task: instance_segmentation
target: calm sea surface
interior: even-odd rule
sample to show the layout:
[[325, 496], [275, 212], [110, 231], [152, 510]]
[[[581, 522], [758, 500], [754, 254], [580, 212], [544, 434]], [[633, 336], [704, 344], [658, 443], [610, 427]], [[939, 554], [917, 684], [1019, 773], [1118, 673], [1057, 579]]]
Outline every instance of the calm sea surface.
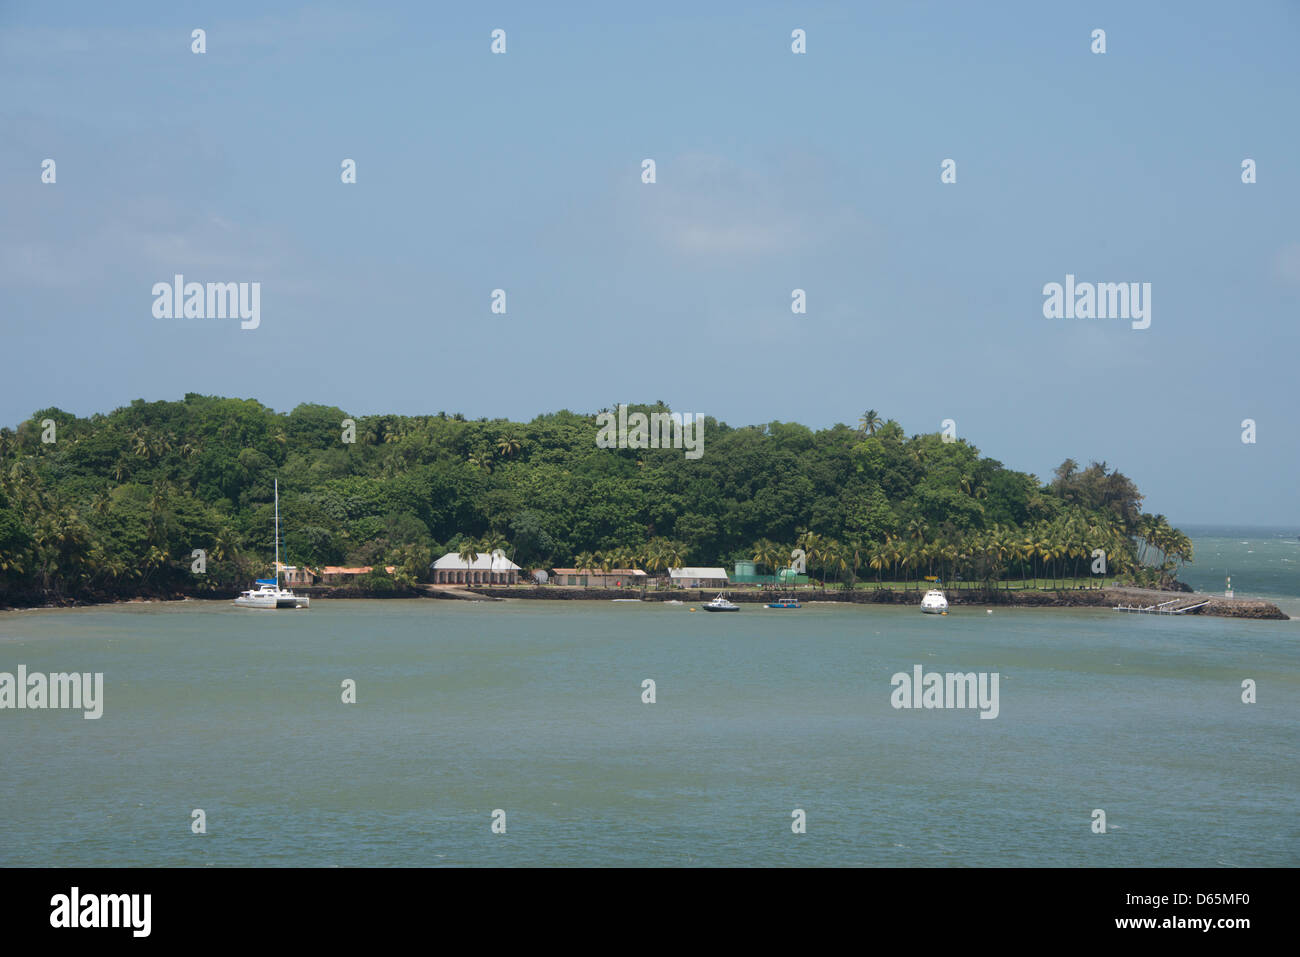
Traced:
[[[712, 615], [676, 605], [595, 603], [422, 601], [316, 601], [309, 612], [257, 612], [209, 602], [0, 613], [0, 671], [103, 671], [106, 703], [99, 721], [68, 711], [0, 710], [0, 865], [831, 865], [1294, 866], [1300, 863], [1300, 623], [1122, 615], [1107, 611], [955, 609], [948, 617], [923, 616], [912, 608], [811, 604], [796, 612], [745, 606], [738, 614]], [[1230, 561], [1238, 594], [1271, 594], [1298, 615], [1297, 546], [1258, 530], [1250, 553], [1230, 535], [1195, 542], [1211, 590], [1215, 561]], [[999, 716], [981, 721], [976, 710], [895, 710], [890, 677], [920, 664], [926, 671], [999, 672]], [[357, 681], [357, 704], [340, 702], [343, 679]], [[1258, 684], [1258, 704], [1241, 703], [1241, 681]], [[207, 834], [191, 834], [191, 811], [206, 811]], [[1091, 833], [1092, 810], [1105, 810], [1109, 833]], [[790, 831], [795, 808], [806, 811], [807, 834]], [[491, 833], [493, 810], [506, 811], [506, 834]], [[656, 704], [641, 703], [645, 678], [656, 681]]]

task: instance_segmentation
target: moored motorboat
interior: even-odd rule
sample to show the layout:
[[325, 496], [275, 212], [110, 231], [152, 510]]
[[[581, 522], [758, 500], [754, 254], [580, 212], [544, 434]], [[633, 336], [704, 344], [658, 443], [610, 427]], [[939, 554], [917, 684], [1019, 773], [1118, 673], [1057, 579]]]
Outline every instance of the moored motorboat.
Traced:
[[718, 594], [716, 598], [702, 606], [706, 611], [713, 612], [733, 612], [739, 610], [739, 606], [726, 599], [722, 594]]
[[921, 603], [921, 609], [923, 613], [932, 614], [946, 614], [948, 609], [948, 602], [943, 591], [936, 589], [931, 589], [924, 594]]
[[793, 597], [784, 597], [768, 603], [765, 607], [776, 609], [797, 609], [801, 607], [800, 601]]

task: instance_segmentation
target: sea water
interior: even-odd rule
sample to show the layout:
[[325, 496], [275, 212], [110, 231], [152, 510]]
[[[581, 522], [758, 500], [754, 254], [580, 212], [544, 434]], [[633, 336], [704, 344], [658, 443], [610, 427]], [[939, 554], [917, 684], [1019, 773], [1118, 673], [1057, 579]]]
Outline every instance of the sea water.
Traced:
[[[0, 709], [0, 866], [412, 865], [1293, 866], [1300, 863], [1300, 622], [1125, 615], [1102, 609], [1021, 609], [957, 605], [948, 616], [922, 616], [915, 607], [807, 603], [797, 611], [745, 604], [737, 614], [705, 614], [698, 605], [561, 601], [319, 600], [307, 611], [260, 611], [196, 601], [0, 613], [0, 671], [103, 673], [103, 715], [87, 721], [78, 710]], [[892, 679], [920, 665], [924, 672], [998, 674], [998, 717], [984, 720], [974, 708], [894, 708]], [[1247, 680], [1255, 685], [1255, 703], [1242, 702]]]

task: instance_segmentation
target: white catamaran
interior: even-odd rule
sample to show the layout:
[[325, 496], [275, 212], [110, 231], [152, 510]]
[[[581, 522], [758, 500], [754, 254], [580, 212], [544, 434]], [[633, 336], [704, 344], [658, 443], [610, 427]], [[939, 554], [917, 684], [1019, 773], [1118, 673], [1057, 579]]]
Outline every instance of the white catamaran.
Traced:
[[310, 600], [307, 596], [296, 596], [292, 590], [280, 587], [279, 578], [281, 567], [279, 559], [279, 541], [278, 478], [275, 482], [275, 578], [271, 580], [259, 579], [255, 581], [255, 588], [243, 592], [233, 601], [236, 606], [264, 609], [309, 608]]

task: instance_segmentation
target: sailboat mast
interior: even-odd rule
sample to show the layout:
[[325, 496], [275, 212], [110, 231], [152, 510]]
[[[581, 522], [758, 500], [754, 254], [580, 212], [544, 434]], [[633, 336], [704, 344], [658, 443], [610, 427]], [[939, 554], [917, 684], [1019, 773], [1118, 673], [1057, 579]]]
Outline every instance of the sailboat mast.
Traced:
[[278, 505], [278, 477], [275, 481], [275, 569], [276, 589], [280, 587], [279, 578], [280, 563], [279, 558], [279, 528]]

